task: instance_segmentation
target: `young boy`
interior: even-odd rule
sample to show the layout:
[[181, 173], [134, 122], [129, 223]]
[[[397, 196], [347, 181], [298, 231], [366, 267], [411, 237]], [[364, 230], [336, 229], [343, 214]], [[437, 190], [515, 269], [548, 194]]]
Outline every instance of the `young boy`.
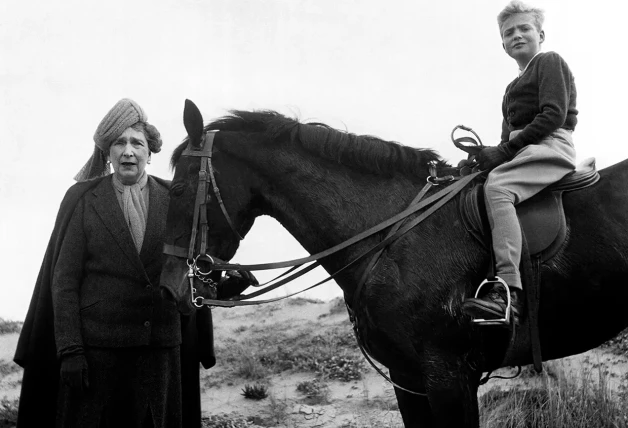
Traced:
[[[542, 10], [530, 7], [517, 0], [512, 0], [497, 17], [504, 50], [519, 66], [519, 76], [507, 86], [502, 105], [503, 118], [501, 142], [497, 147], [487, 147], [478, 154], [480, 169], [490, 170], [485, 187], [485, 199], [492, 235], [496, 264], [496, 273], [510, 288], [512, 304], [512, 315], [518, 317], [523, 307], [522, 286], [519, 269], [522, 242], [521, 231], [514, 205], [524, 201], [560, 179], [575, 169], [575, 152], [572, 140], [572, 132], [577, 124], [576, 91], [573, 75], [565, 61], [555, 52], [541, 52], [541, 45], [546, 38], [542, 26], [544, 18]], [[498, 292], [501, 287], [495, 286], [485, 297], [467, 299], [464, 304], [465, 310], [476, 318], [493, 319], [504, 318], [506, 309], [506, 297]]]

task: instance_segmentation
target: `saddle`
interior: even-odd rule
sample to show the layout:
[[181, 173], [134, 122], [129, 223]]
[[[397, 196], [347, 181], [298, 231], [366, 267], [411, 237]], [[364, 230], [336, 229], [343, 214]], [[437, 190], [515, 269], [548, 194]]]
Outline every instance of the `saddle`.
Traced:
[[[542, 363], [539, 328], [540, 274], [540, 264], [552, 258], [562, 246], [567, 238], [567, 222], [563, 207], [563, 193], [583, 189], [596, 183], [600, 178], [595, 166], [595, 158], [588, 158], [579, 165], [576, 170], [529, 199], [515, 207], [521, 226], [524, 244], [521, 269], [522, 279], [524, 283], [527, 306], [529, 344], [535, 369], [539, 374], [542, 370]], [[492, 252], [488, 220], [484, 203], [483, 183], [479, 183], [460, 196], [460, 216], [467, 230]], [[512, 325], [510, 339], [503, 362], [507, 361], [510, 354], [517, 352], [514, 324]], [[480, 325], [500, 325], [502, 321], [508, 324], [508, 316], [503, 320], [491, 321], [487, 320], [476, 320]], [[490, 373], [482, 380], [482, 384], [490, 378]]]
[[[599, 174], [595, 167], [595, 158], [588, 158], [579, 165], [576, 170], [529, 199], [516, 206], [516, 210], [528, 247], [529, 254], [544, 262], [552, 258], [557, 252], [565, 241], [567, 236], [567, 224], [563, 206], [563, 193], [583, 189], [596, 183], [599, 179]], [[490, 235], [484, 202], [483, 183], [479, 183], [460, 195], [460, 216], [467, 230], [486, 246], [490, 245]]]

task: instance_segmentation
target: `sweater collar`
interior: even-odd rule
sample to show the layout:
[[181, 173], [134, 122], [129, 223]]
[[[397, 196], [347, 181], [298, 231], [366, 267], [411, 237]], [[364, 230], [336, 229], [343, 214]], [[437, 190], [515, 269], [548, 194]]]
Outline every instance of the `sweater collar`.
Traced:
[[521, 77], [525, 72], [528, 68], [531, 63], [538, 55], [542, 53], [543, 52], [539, 51], [533, 56], [523, 69], [522, 71], [521, 68], [518, 76]]

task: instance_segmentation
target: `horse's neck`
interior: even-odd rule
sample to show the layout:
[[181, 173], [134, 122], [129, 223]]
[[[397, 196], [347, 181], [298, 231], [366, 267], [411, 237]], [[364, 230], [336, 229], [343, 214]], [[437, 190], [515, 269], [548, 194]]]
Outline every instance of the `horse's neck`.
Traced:
[[[392, 178], [381, 177], [370, 174], [359, 174], [341, 165], [328, 162], [304, 162], [303, 167], [294, 169], [294, 163], [269, 164], [269, 169], [265, 175], [271, 180], [263, 191], [268, 207], [266, 214], [273, 216], [285, 227], [306, 250], [312, 254], [325, 250], [346, 240], [391, 217], [406, 208], [418, 191], [417, 186], [408, 179], [400, 177]], [[367, 241], [323, 262], [328, 271], [335, 269], [350, 259], [369, 243]], [[282, 165], [291, 165], [291, 171], [286, 168], [282, 170]], [[371, 238], [370, 245], [374, 242]]]

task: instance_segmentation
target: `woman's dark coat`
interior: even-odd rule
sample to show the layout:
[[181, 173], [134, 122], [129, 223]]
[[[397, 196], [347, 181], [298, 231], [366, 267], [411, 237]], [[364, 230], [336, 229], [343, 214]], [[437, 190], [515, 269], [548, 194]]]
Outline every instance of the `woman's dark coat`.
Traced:
[[[24, 370], [18, 415], [18, 428], [41, 426], [54, 426], [59, 378], [59, 361], [56, 355], [51, 290], [51, 281], [67, 226], [77, 204], [89, 192], [102, 193], [103, 186], [111, 186], [111, 176], [74, 184], [68, 191], [61, 205], [39, 274], [18, 344], [14, 359]], [[181, 320], [182, 331], [181, 360], [184, 427], [200, 427], [200, 406], [199, 361], [206, 369], [215, 365], [211, 313], [207, 308]], [[141, 279], [147, 276], [143, 263], [153, 263], [161, 258], [169, 182], [150, 176], [149, 215], [143, 250], [141, 256], [129, 252], [137, 261], [137, 274]], [[119, 212], [114, 217], [123, 218], [115, 194], [111, 193], [113, 199], [108, 201]], [[133, 246], [128, 229], [118, 229], [118, 233], [128, 234], [128, 240]], [[163, 213], [163, 219], [150, 214], [152, 210]], [[110, 227], [120, 227], [115, 221]]]

